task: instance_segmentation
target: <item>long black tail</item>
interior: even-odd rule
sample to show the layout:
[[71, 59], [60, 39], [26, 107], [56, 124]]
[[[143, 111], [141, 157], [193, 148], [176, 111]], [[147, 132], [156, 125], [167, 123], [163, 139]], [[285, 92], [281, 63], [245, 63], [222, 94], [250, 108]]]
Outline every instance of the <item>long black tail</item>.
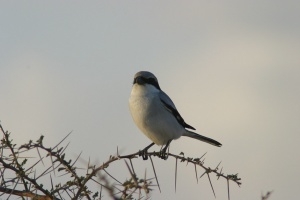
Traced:
[[187, 130], [183, 135], [184, 136], [190, 137], [196, 139], [210, 144], [216, 146], [220, 147], [223, 145], [217, 141], [212, 139], [198, 134]]

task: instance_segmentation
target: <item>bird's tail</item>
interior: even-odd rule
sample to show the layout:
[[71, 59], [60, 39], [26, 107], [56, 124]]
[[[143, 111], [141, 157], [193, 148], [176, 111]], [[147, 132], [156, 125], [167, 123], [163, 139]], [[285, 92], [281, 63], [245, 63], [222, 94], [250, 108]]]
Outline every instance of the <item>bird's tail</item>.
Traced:
[[210, 144], [216, 146], [220, 147], [223, 145], [217, 141], [212, 139], [198, 134], [187, 130], [186, 131], [183, 135], [184, 136], [190, 137], [196, 139]]

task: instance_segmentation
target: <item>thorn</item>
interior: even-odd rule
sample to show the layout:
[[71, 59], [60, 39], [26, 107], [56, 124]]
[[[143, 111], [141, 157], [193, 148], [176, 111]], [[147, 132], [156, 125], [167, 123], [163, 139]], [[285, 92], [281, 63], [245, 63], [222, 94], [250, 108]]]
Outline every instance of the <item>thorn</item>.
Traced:
[[221, 160], [217, 166], [216, 166], [215, 170], [218, 170], [218, 168], [222, 161]]
[[53, 159], [51, 153], [50, 156], [52, 164], [53, 171], [55, 176], [56, 176], [54, 164]]
[[161, 194], [161, 190], [160, 187], [156, 173], [155, 169], [151, 155], [150, 157], [149, 155], [150, 159], [154, 173], [157, 184], [160, 192]]
[[127, 162], [126, 161], [125, 159], [124, 161], [130, 173], [132, 178], [136, 185], [137, 187], [138, 185], [138, 183], [136, 179], [135, 175], [131, 170]]
[[146, 180], [147, 168], [145, 168], [144, 181], [145, 184], [146, 182]]
[[102, 199], [102, 186], [101, 184], [100, 191], [100, 200]]
[[104, 169], [102, 170], [109, 176], [120, 184], [122, 185], [122, 183], [114, 177]]
[[40, 153], [38, 147], [36, 147], [39, 157], [43, 165], [44, 167], [45, 165], [42, 158]]
[[219, 174], [217, 179], [218, 181], [221, 176], [222, 174], [223, 167], [222, 167], [219, 173], [220, 175]]
[[53, 191], [53, 182], [51, 174], [50, 173], [51, 186], [51, 190]]
[[210, 178], [209, 173], [207, 173], [210, 184], [215, 198], [216, 198], [215, 192]]
[[[80, 157], [82, 153], [82, 150], [75, 160], [71, 166], [72, 167], [73, 167]], [[88, 165], [88, 167], [89, 167], [89, 166]]]
[[195, 168], [195, 172], [197, 183], [198, 185], [198, 178], [197, 171], [196, 164], [194, 164]]
[[205, 156], [207, 153], [208, 152], [205, 153], [198, 159], [201, 160], [201, 158]]
[[198, 178], [202, 178], [207, 172], [205, 172]]
[[135, 171], [133, 166], [132, 161], [133, 160], [129, 159], [131, 166], [132, 169], [134, 174], [135, 174]]
[[230, 200], [230, 196], [229, 185], [229, 179], [227, 179], [227, 184], [228, 196], [228, 200]]
[[274, 192], [272, 191], [268, 191], [266, 194], [266, 195], [261, 194], [261, 198], [262, 200], [266, 200], [269, 199], [270, 195]]
[[178, 159], [176, 158], [175, 172], [175, 193], [176, 193], [177, 179], [177, 169]]
[[74, 130], [70, 131], [67, 135], [68, 136], [66, 136], [55, 146], [52, 148], [54, 149], [62, 143], [73, 131]]
[[86, 171], [87, 175], [90, 167], [90, 158], [89, 156], [87, 168], [87, 173]]

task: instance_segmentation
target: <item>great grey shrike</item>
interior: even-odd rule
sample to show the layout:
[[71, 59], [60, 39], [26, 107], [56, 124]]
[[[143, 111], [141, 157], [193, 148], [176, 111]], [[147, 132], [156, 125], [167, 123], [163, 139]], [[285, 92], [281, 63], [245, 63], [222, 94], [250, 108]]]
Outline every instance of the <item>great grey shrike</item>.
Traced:
[[171, 141], [182, 136], [187, 136], [220, 147], [220, 143], [212, 139], [193, 132], [187, 129], [195, 130], [195, 128], [186, 123], [177, 110], [174, 104], [167, 94], [161, 90], [156, 77], [151, 72], [141, 71], [135, 74], [133, 82], [133, 85], [129, 101], [130, 112], [135, 123], [140, 130], [153, 142], [143, 150], [140, 153], [144, 160], [148, 159], [147, 152], [148, 149], [155, 144], [163, 146], [165, 145], [164, 149], [160, 153], [160, 157], [166, 160], [166, 151]]

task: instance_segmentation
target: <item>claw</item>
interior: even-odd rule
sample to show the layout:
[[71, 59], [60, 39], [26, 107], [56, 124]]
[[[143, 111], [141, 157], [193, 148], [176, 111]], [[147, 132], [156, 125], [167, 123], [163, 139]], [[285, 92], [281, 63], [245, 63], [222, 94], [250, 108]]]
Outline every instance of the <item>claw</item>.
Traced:
[[[166, 144], [164, 148], [158, 153], [158, 157], [162, 159], [167, 160], [168, 156], [168, 152], [167, 154], [166, 152], [172, 140], [169, 140]], [[151, 143], [151, 144], [147, 146], [147, 147], [142, 150], [139, 151], [139, 157], [140, 155], [143, 159], [144, 160], [148, 160], [148, 149], [154, 145], [156, 143]]]
[[147, 160], [148, 159], [147, 150], [146, 151], [144, 150], [140, 150], [139, 152], [139, 156], [142, 156], [143, 160]]
[[160, 151], [158, 157], [162, 159], [167, 160], [168, 156], [168, 153], [166, 153], [166, 149], [164, 147], [164, 149]]
[[159, 152], [159, 156], [158, 157], [162, 159], [167, 160], [168, 156], [168, 152], [167, 154], [166, 152], [172, 140], [169, 140], [164, 148]]
[[139, 156], [142, 156], [143, 160], [147, 160], [148, 159], [148, 155], [146, 154], [149, 152], [147, 152], [150, 147], [154, 145], [154, 143], [151, 143], [151, 144], [147, 146], [147, 147], [142, 150], [139, 151]]

